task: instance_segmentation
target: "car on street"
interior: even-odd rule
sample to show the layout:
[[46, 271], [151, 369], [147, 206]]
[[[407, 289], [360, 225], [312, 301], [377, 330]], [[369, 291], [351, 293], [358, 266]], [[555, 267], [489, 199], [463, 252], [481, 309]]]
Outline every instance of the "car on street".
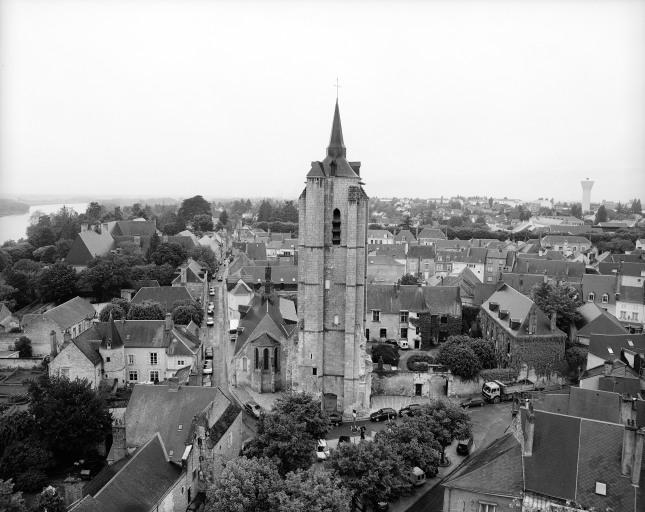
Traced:
[[413, 403], [400, 409], [398, 414], [400, 417], [407, 416], [413, 416], [420, 410], [421, 406], [420, 404]]
[[397, 413], [394, 409], [390, 408], [382, 408], [375, 412], [370, 414], [370, 421], [377, 422], [397, 417]]
[[205, 350], [205, 359], [213, 359], [213, 348], [211, 347], [207, 347]]
[[212, 360], [206, 360], [205, 362], [204, 360], [203, 374], [212, 374], [213, 372], [213, 364]]
[[460, 406], [463, 408], [482, 407], [485, 405], [485, 400], [481, 397], [473, 397], [464, 400], [460, 402]]
[[214, 287], [210, 287], [209, 294], [210, 296], [214, 296], [215, 294], [215, 289]]
[[338, 426], [342, 424], [343, 420], [342, 414], [340, 412], [336, 411], [330, 411], [328, 415], [328, 420], [330, 425], [334, 426]]
[[458, 440], [456, 450], [457, 454], [465, 456], [469, 454], [473, 446], [474, 441], [472, 436], [465, 439]]
[[217, 281], [221, 282], [223, 281], [223, 277], [224, 276], [220, 275], [217, 277]]
[[380, 501], [376, 503], [376, 508], [374, 509], [378, 512], [386, 512], [390, 510], [389, 505], [389, 503], [385, 501]]
[[397, 343], [398, 348], [399, 348], [402, 350], [408, 350], [411, 348], [407, 339], [399, 339]]
[[214, 321], [213, 317], [208, 317], [206, 324], [208, 327], [212, 327], [214, 325]]
[[317, 446], [316, 457], [319, 462], [321, 462], [328, 459], [330, 455], [330, 450], [325, 439], [319, 439]]
[[244, 405], [245, 409], [252, 415], [257, 418], [260, 418], [262, 412], [262, 408], [254, 401], [252, 400], [248, 400]]
[[214, 306], [208, 306], [207, 313], [209, 315], [213, 315], [214, 313]]

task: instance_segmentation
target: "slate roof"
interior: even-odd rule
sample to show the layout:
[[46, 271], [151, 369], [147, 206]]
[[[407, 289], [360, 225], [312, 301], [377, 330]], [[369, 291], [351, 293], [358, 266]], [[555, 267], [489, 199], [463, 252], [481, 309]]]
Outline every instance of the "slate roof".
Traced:
[[589, 353], [597, 356], [603, 359], [611, 359], [619, 357], [621, 353], [621, 349], [627, 349], [641, 354], [645, 354], [645, 334], [619, 334], [615, 335], [599, 334], [592, 333], [590, 338], [589, 349]]
[[234, 350], [234, 354], [238, 354], [249, 340], [257, 339], [261, 334], [266, 333], [270, 334], [273, 338], [279, 340], [288, 338], [292, 335], [297, 326], [286, 322], [281, 313], [279, 297], [274, 294], [267, 298], [257, 293], [251, 300], [248, 306], [244, 308], [245, 312], [241, 317], [238, 326], [238, 334]]
[[[170, 391], [169, 385], [155, 385], [137, 384], [134, 388], [125, 414], [126, 434], [126, 447], [140, 447], [157, 432], [163, 441], [170, 461], [180, 464], [185, 447], [192, 444], [193, 440], [191, 429], [194, 417], [205, 411], [214, 402], [215, 411], [233, 406], [238, 414], [241, 410], [219, 388], [195, 386], [181, 386], [175, 391]], [[237, 416], [237, 413], [228, 423], [227, 429]]]
[[110, 512], [149, 512], [177, 482], [182, 472], [181, 466], [169, 462], [163, 442], [159, 434], [153, 433], [122, 469], [99, 491], [94, 496], [94, 500], [100, 503], [101, 511]]
[[131, 304], [141, 304], [144, 302], [159, 302], [167, 311], [171, 311], [175, 303], [180, 302], [187, 302], [192, 303], [193, 299], [188, 290], [183, 286], [162, 286], [158, 287], [142, 287], [131, 300]]
[[594, 293], [596, 300], [600, 301], [604, 293], [608, 295], [608, 304], [615, 304], [615, 294], [617, 287], [617, 277], [614, 275], [584, 274], [582, 278], [582, 287], [583, 299], [587, 300], [589, 296], [589, 293]]
[[[298, 276], [298, 269], [297, 265], [278, 265], [271, 267], [271, 282], [275, 285], [279, 285], [282, 283], [297, 286]], [[264, 266], [250, 266], [244, 267], [240, 270], [240, 277], [247, 285], [251, 286], [260, 283], [264, 284], [266, 267]]]
[[92, 230], [87, 230], [78, 234], [71, 247], [64, 261], [71, 265], [87, 265], [94, 257], [107, 255], [115, 246], [115, 242], [113, 237], [106, 231], [99, 234]]
[[394, 240], [395, 242], [399, 242], [404, 241], [409, 243], [413, 243], [417, 240], [416, 239], [413, 233], [409, 230], [400, 230], [399, 232], [394, 235]]
[[390, 256], [396, 259], [406, 259], [405, 246], [401, 244], [368, 244], [368, 254], [375, 256]]
[[504, 272], [502, 275], [502, 281], [510, 286], [524, 295], [529, 295], [533, 287], [544, 282], [544, 276], [540, 274], [525, 274], [510, 272]]
[[80, 338], [76, 337], [78, 338], [72, 340], [72, 342], [83, 354], [91, 363], [95, 366], [99, 365], [102, 361], [99, 351], [100, 342]]
[[290, 322], [297, 323], [298, 320], [297, 315], [295, 304], [292, 300], [290, 300], [280, 297], [279, 300], [279, 306], [281, 314], [284, 320]]
[[619, 321], [612, 315], [605, 311], [594, 303], [588, 302], [579, 307], [577, 310], [581, 317], [581, 321], [578, 324], [577, 336], [588, 336], [592, 333], [607, 334], [625, 334], [625, 329]]
[[626, 261], [622, 262], [603, 262], [605, 261], [599, 263], [599, 270], [601, 274], [606, 274], [619, 273], [626, 276], [634, 276], [638, 277], [642, 276], [642, 272], [645, 272], [645, 262], [630, 262]]
[[482, 450], [477, 451], [465, 460], [443, 483], [444, 487], [461, 489], [471, 491], [517, 497], [521, 495], [523, 488], [521, 447], [512, 433], [507, 433], [493, 442]]
[[410, 245], [408, 248], [408, 258], [433, 259], [435, 258], [435, 247], [427, 245]]
[[432, 287], [412, 285], [399, 285], [367, 284], [366, 289], [367, 298], [366, 305], [366, 310], [379, 310], [384, 314], [397, 314], [401, 311], [419, 312], [428, 311], [432, 313], [457, 315], [461, 314], [461, 306], [459, 286], [436, 286]]
[[264, 242], [248, 242], [245, 246], [244, 251], [250, 260], [265, 260], [267, 257], [266, 250], [266, 246]]
[[368, 256], [368, 265], [388, 265], [400, 267], [406, 265], [403, 263], [401, 263], [395, 260], [392, 256], [388, 255], [375, 255], [373, 256]]
[[246, 295], [250, 293], [253, 293], [253, 290], [241, 279], [239, 279], [232, 289], [230, 291], [231, 294], [236, 295]]
[[60, 305], [45, 312], [43, 316], [49, 320], [54, 322], [64, 330], [85, 320], [94, 318], [96, 314], [94, 307], [86, 300], [77, 296]]
[[387, 239], [391, 239], [394, 237], [391, 232], [386, 230], [380, 229], [369, 229], [367, 234], [367, 238]]
[[554, 277], [563, 278], [567, 280], [576, 280], [580, 281], [585, 273], [585, 265], [584, 263], [555, 260], [518, 259], [515, 266], [514, 272], [528, 274], [545, 274], [550, 277]]
[[123, 221], [115, 221], [115, 224], [111, 231], [112, 236], [141, 236], [145, 235], [150, 236], [156, 232], [156, 227], [154, 221], [121, 220]]
[[429, 228], [427, 227], [422, 229], [422, 231], [418, 234], [417, 239], [421, 240], [422, 239], [439, 239], [444, 240], [447, 238], [445, 234], [441, 229], [435, 228]]
[[[621, 460], [624, 426], [620, 424], [552, 413], [535, 410], [535, 430], [532, 456], [524, 457], [525, 489], [544, 495], [565, 500], [572, 500], [587, 507], [595, 507], [599, 510], [605, 510], [610, 507], [617, 511], [634, 510], [634, 490], [629, 480], [621, 475]], [[607, 483], [607, 496], [602, 496], [595, 493], [595, 482]], [[523, 420], [526, 410], [522, 411]]]
[[577, 236], [555, 235], [546, 235], [541, 239], [541, 243], [542, 247], [551, 247], [555, 245], [564, 245], [565, 243], [570, 246], [573, 245], [587, 245], [591, 246], [591, 241], [585, 237]]

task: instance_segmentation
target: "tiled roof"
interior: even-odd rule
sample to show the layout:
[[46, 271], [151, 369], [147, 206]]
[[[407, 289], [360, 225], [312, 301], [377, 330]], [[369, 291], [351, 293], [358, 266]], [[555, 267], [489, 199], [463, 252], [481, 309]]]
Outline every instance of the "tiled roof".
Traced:
[[519, 497], [523, 490], [522, 459], [521, 447], [512, 433], [507, 433], [482, 450], [476, 452], [466, 459], [443, 483], [444, 487], [455, 488], [480, 493]]
[[[285, 284], [297, 285], [298, 275], [298, 269], [296, 265], [279, 265], [271, 267], [271, 281], [274, 285]], [[244, 282], [250, 286], [259, 283], [265, 284], [265, 278], [266, 266], [249, 266], [247, 267], [243, 267], [240, 271], [240, 278], [244, 280]]]
[[175, 391], [171, 391], [167, 385], [155, 385], [137, 384], [134, 388], [125, 414], [126, 434], [126, 447], [140, 447], [158, 431], [165, 445], [169, 460], [180, 464], [185, 446], [193, 443], [191, 428], [193, 418], [203, 412], [213, 402], [216, 409], [224, 409], [234, 404], [219, 388], [195, 386], [181, 386]]
[[414, 235], [411, 231], [407, 230], [400, 230], [399, 232], [394, 235], [394, 240], [397, 241], [415, 242], [416, 240], [415, 236]]
[[265, 260], [267, 257], [266, 250], [266, 246], [264, 242], [258, 242], [260, 243], [252, 242], [247, 242], [244, 251], [250, 260]]
[[544, 282], [544, 276], [540, 274], [524, 274], [508, 272], [504, 272], [502, 275], [502, 281], [521, 293], [527, 296], [529, 295], [533, 287]]
[[102, 361], [99, 351], [100, 342], [96, 341], [92, 341], [78, 337], [74, 339], [73, 338], [72, 342], [83, 354], [91, 363], [95, 366], [99, 365]]
[[391, 256], [396, 259], [406, 259], [405, 246], [401, 244], [368, 244], [368, 254], [375, 256]]
[[550, 247], [556, 245], [562, 245], [566, 243], [568, 245], [578, 245], [582, 244], [591, 246], [591, 241], [585, 237], [577, 236], [550, 235], [549, 235], [542, 237], [541, 244], [544, 247]]
[[458, 286], [437, 286], [433, 287], [410, 285], [397, 285], [367, 284], [366, 289], [367, 300], [366, 305], [366, 310], [379, 310], [384, 314], [397, 314], [401, 311], [419, 312], [426, 311], [433, 313], [459, 315], [461, 311], [460, 295]]
[[555, 277], [564, 278], [568, 280], [581, 280], [585, 272], [585, 264], [576, 262], [553, 260], [523, 259], [519, 259], [516, 264], [514, 271], [517, 273], [532, 274], [545, 274], [550, 277]]
[[45, 312], [43, 316], [49, 320], [53, 321], [63, 330], [79, 323], [84, 320], [94, 318], [96, 312], [91, 304], [86, 300], [77, 296], [58, 306]]
[[241, 279], [239, 279], [235, 285], [229, 292], [233, 295], [246, 295], [250, 293], [253, 293], [253, 290]]
[[124, 221], [116, 221], [112, 231], [112, 236], [138, 236], [145, 235], [152, 236], [156, 231], [156, 227], [154, 221], [144, 221], [126, 220]]
[[588, 302], [579, 307], [577, 310], [581, 317], [581, 321], [578, 324], [578, 330], [577, 335], [588, 336], [592, 333], [605, 334], [621, 334], [625, 333], [625, 329], [619, 321], [612, 315], [605, 311], [594, 303]]
[[153, 433], [122, 469], [99, 491], [94, 496], [94, 500], [98, 501], [105, 512], [121, 512], [125, 511], [140, 512], [149, 512], [176, 483], [182, 472], [181, 466], [169, 462], [166, 453], [167, 448], [158, 434]]
[[378, 229], [372, 229], [368, 230], [367, 238], [389, 239], [393, 237], [392, 233], [386, 230]]
[[294, 323], [298, 321], [295, 304], [292, 300], [290, 300], [280, 297], [279, 300], [279, 305], [280, 311], [282, 316], [285, 321], [294, 322]]
[[162, 286], [158, 287], [142, 287], [131, 300], [132, 304], [141, 304], [144, 302], [158, 302], [168, 311], [172, 310], [175, 303], [180, 302], [193, 302], [192, 296], [184, 286]]

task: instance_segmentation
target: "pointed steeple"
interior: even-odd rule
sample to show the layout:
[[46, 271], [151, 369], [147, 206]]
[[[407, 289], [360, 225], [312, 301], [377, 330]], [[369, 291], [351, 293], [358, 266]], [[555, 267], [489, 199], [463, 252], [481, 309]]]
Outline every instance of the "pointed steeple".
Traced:
[[122, 346], [123, 344], [121, 337], [117, 329], [113, 317], [110, 311], [110, 316], [108, 324], [108, 335], [106, 340], [108, 348], [114, 348]]
[[338, 99], [336, 101], [334, 116], [332, 126], [330, 141], [327, 151], [327, 155], [333, 158], [346, 157], [346, 149], [344, 144], [339, 110]]

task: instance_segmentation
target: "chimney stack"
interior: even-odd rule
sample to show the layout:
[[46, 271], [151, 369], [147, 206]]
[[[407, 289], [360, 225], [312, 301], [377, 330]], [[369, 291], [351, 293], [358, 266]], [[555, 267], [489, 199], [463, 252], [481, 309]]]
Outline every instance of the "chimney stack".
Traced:
[[64, 333], [63, 336], [63, 341], [64, 345], [71, 341], [71, 334], [68, 328]]
[[526, 416], [526, 420], [524, 428], [524, 448], [523, 455], [527, 457], [532, 456], [533, 443], [534, 439], [535, 421], [535, 416], [532, 402], [529, 402], [528, 409]]
[[557, 312], [553, 311], [550, 317], [550, 328], [551, 332], [554, 332], [556, 330], [557, 326]]
[[164, 331], [168, 331], [172, 330], [173, 326], [173, 323], [171, 313], [166, 313], [164, 321]]
[[641, 472], [641, 465], [643, 454], [643, 446], [645, 434], [645, 430], [636, 428], [635, 420], [629, 418], [624, 430], [621, 463], [621, 473], [625, 476], [630, 477], [632, 484], [638, 486]]
[[606, 360], [604, 363], [604, 375], [605, 377], [609, 377], [611, 375], [613, 368], [613, 362], [609, 360]]
[[52, 361], [56, 356], [57, 354], [57, 337], [56, 333], [53, 329], [50, 333], [50, 353]]

